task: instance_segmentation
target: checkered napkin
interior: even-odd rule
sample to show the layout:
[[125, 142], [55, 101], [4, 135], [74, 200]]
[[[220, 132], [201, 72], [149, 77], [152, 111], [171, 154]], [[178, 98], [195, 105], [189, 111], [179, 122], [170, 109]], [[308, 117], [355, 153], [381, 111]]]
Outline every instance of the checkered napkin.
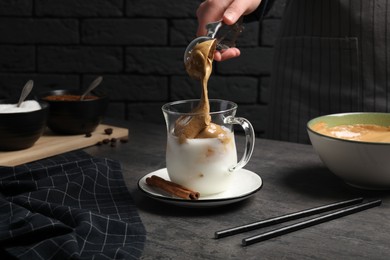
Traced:
[[141, 256], [146, 236], [145, 230], [133, 201], [125, 185], [119, 163], [108, 159], [94, 158], [81, 151], [77, 151], [14, 167], [0, 167], [0, 258], [36, 259], [137, 259]]

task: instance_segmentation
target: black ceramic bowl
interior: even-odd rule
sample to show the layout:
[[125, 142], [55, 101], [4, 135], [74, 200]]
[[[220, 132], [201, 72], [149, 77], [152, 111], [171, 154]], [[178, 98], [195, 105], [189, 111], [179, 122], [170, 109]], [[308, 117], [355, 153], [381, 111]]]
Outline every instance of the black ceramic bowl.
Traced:
[[[78, 99], [74, 100], [61, 99], [61, 96], [80, 96], [82, 93], [76, 90], [53, 90], [42, 94], [38, 97], [41, 100], [49, 103], [50, 107], [47, 125], [52, 131], [59, 134], [70, 135], [92, 133], [101, 122], [107, 109], [109, 100], [107, 96], [101, 96], [93, 94], [88, 95], [95, 97], [92, 99], [87, 97], [83, 100]], [[48, 96], [54, 97], [55, 100], [47, 100]]]
[[[0, 151], [8, 151], [21, 150], [26, 149], [32, 147], [35, 143], [42, 135], [45, 130], [46, 126], [46, 122], [49, 108], [47, 103], [43, 102], [39, 102], [41, 109], [32, 111], [25, 112], [11, 113], [0, 113]], [[0, 104], [15, 104], [18, 102], [14, 100], [0, 100]]]

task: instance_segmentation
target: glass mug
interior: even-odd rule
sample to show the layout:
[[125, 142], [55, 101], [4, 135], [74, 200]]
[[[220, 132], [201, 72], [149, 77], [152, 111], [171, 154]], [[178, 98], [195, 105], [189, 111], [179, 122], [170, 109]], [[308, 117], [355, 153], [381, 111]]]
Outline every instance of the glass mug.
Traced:
[[[244, 118], [235, 116], [238, 107], [236, 103], [229, 101], [214, 99], [210, 99], [210, 110], [211, 122], [220, 126], [226, 131], [226, 137], [223, 142], [218, 138], [202, 138], [188, 139], [184, 142], [180, 142], [178, 137], [174, 134], [176, 122], [179, 118], [198, 116], [190, 111], [196, 108], [199, 103], [199, 99], [176, 101], [163, 105], [162, 110], [166, 121], [167, 131], [166, 163], [168, 175], [171, 181], [189, 188], [198, 192], [203, 196], [222, 192], [228, 189], [231, 184], [234, 174], [248, 163], [253, 151], [255, 140], [254, 130], [250, 122]], [[237, 163], [237, 154], [234, 136], [234, 127], [235, 123], [239, 125], [244, 129], [246, 138], [245, 149], [241, 159]]]

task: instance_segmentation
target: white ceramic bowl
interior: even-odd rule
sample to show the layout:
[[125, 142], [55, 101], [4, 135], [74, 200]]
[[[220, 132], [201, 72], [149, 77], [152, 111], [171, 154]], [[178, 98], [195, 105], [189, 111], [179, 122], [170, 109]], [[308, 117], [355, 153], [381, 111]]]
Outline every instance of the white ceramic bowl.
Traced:
[[312, 145], [325, 165], [336, 175], [343, 179], [347, 183], [356, 187], [368, 189], [390, 189], [390, 143], [369, 142], [346, 140], [327, 136], [319, 133], [312, 129], [312, 126], [320, 122], [326, 123], [329, 127], [348, 124], [374, 124], [382, 126], [390, 126], [390, 113], [344, 113], [342, 114], [334, 114], [317, 117], [309, 121], [307, 125], [307, 129]]

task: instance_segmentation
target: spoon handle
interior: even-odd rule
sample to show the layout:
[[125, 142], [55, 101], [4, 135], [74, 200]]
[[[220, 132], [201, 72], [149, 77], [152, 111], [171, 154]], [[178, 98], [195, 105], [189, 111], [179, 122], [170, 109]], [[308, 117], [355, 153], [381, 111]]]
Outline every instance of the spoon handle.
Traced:
[[242, 33], [244, 29], [243, 22], [243, 17], [240, 17], [240, 18], [235, 24], [231, 25], [222, 24], [222, 25], [218, 30], [216, 33], [215, 38], [217, 38], [217, 50], [227, 49], [231, 47], [235, 47], [236, 45], [236, 41], [241, 33]]
[[29, 80], [25, 85], [22, 90], [22, 91], [21, 95], [17, 104], [17, 107], [21, 107], [20, 106], [25, 99], [30, 93], [33, 87], [33, 80]]
[[85, 96], [88, 94], [94, 89], [102, 82], [103, 78], [104, 77], [100, 76], [96, 78], [90, 85], [87, 89], [82, 95], [80, 99], [80, 100], [84, 100]]

